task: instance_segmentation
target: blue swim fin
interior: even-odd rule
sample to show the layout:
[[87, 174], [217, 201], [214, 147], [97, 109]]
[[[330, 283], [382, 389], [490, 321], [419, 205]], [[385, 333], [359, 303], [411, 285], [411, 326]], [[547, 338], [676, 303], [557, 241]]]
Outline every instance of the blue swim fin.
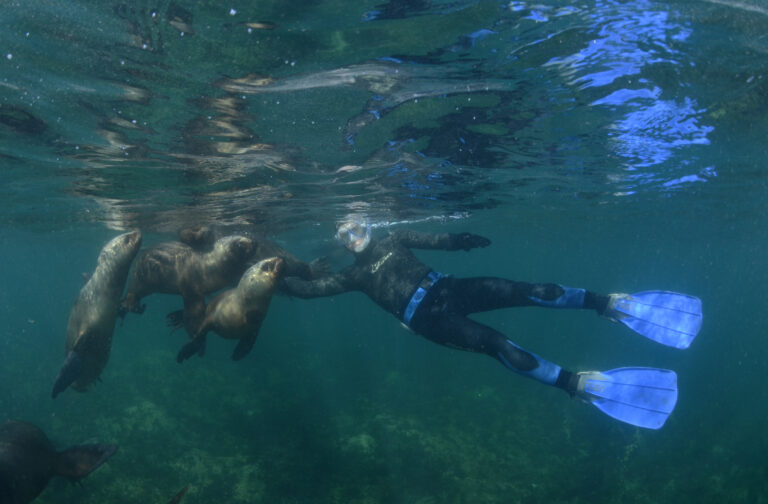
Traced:
[[628, 424], [651, 429], [660, 429], [674, 408], [677, 400], [677, 376], [674, 371], [654, 368], [634, 367], [625, 367], [602, 372], [594, 371], [578, 373], [578, 381], [576, 395], [594, 405], [609, 416]]
[[603, 315], [612, 320], [622, 323], [638, 333], [659, 343], [681, 349], [687, 348], [699, 332], [702, 324], [702, 305], [700, 299], [692, 296], [666, 291], [644, 291], [639, 293], [629, 294], [611, 294], [608, 305]]

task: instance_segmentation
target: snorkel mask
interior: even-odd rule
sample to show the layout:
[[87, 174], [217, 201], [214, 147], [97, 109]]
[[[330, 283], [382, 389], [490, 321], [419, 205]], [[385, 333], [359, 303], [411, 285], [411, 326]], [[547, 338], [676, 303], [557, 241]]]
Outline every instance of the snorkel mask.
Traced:
[[355, 253], [360, 253], [364, 251], [370, 243], [371, 237], [371, 226], [365, 221], [352, 220], [342, 223], [339, 227], [336, 234], [336, 238], [342, 242], [346, 248]]

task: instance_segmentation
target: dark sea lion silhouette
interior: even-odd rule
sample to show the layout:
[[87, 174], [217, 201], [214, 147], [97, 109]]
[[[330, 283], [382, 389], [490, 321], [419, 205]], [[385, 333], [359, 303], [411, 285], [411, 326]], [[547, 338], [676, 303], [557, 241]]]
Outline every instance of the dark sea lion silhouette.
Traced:
[[108, 459], [117, 451], [117, 445], [105, 444], [90, 444], [74, 446], [62, 451], [57, 451], [42, 430], [30, 423], [18, 420], [11, 420], [0, 425], [0, 504], [23, 504], [31, 502], [42, 492], [51, 478], [55, 476], [62, 476], [74, 481], [84, 478]]

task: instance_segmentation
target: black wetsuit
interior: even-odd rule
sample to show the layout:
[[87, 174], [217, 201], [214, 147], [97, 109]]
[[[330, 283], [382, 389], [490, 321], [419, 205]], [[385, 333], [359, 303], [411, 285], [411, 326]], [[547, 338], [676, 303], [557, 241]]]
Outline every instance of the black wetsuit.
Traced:
[[[609, 299], [581, 289], [573, 289], [550, 283], [535, 284], [492, 277], [458, 278], [437, 275], [417, 258], [410, 249], [468, 250], [489, 245], [490, 241], [485, 238], [467, 233], [455, 234], [423, 234], [410, 231], [397, 231], [382, 239], [372, 240], [364, 251], [355, 255], [355, 263], [336, 274], [312, 281], [305, 281], [292, 277], [286, 278], [283, 285], [287, 293], [302, 298], [324, 297], [351, 291], [362, 291], [381, 307], [409, 325], [415, 332], [437, 343], [451, 347], [490, 355], [512, 370], [564, 389], [572, 393], [575, 383], [572, 374], [518, 347], [501, 333], [490, 327], [468, 318], [468, 314], [508, 307], [525, 306], [541, 306], [596, 309], [601, 314]], [[420, 290], [421, 301], [414, 300], [414, 295]]]

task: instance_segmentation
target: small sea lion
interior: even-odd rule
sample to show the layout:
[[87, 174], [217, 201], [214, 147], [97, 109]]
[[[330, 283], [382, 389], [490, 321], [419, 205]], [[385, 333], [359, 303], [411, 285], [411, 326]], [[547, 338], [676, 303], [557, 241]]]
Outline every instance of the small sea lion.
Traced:
[[230, 289], [216, 296], [207, 306], [205, 316], [197, 332], [191, 341], [182, 347], [177, 357], [178, 362], [182, 362], [196, 353], [204, 346], [207, 333], [212, 330], [225, 339], [240, 339], [232, 355], [232, 360], [240, 360], [250, 352], [266, 314], [273, 294], [284, 268], [283, 258], [273, 257], [261, 261], [249, 268], [243, 275], [236, 288]]
[[11, 420], [0, 425], [0, 504], [26, 504], [35, 499], [42, 491], [53, 476], [62, 476], [74, 481], [84, 478], [108, 459], [118, 450], [117, 445], [101, 444], [91, 444], [74, 446], [58, 453], [42, 430], [30, 423], [18, 420]]
[[166, 242], [153, 246], [139, 254], [129, 277], [127, 292], [122, 305], [123, 312], [143, 313], [144, 307], [140, 302], [142, 298], [153, 293], [180, 294], [184, 302], [184, 323], [190, 335], [194, 335], [205, 313], [205, 295], [234, 284], [248, 266], [247, 262], [253, 252], [253, 241], [242, 236], [227, 236], [216, 241], [209, 252], [198, 251], [189, 245], [179, 242]]
[[70, 312], [66, 338], [66, 359], [54, 383], [52, 394], [54, 398], [70, 385], [78, 391], [84, 391], [90, 383], [99, 378], [108, 360], [115, 323], [131, 263], [140, 249], [142, 237], [140, 231], [136, 230], [116, 237], [106, 244], [99, 255], [95, 271], [81, 290]]

